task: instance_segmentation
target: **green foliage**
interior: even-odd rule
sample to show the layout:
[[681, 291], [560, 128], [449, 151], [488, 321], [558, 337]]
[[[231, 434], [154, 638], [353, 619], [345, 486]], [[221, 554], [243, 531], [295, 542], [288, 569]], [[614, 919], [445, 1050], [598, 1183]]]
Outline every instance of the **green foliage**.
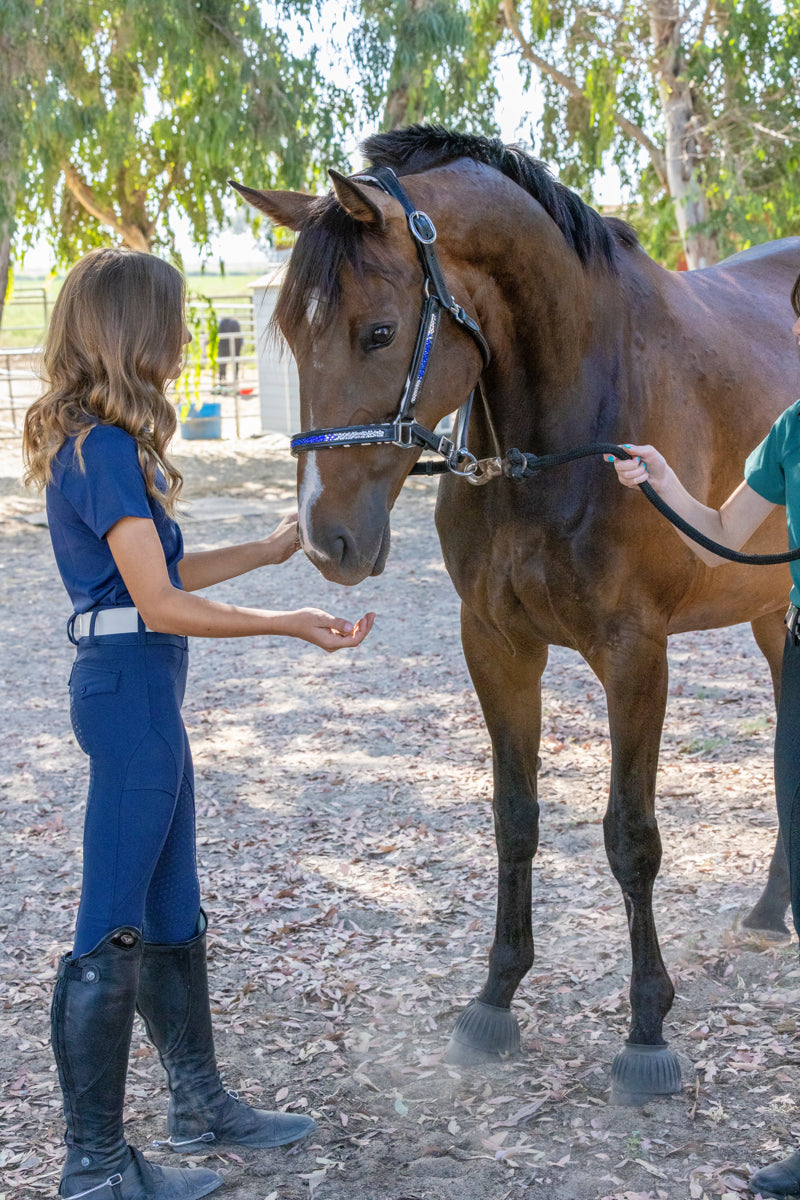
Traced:
[[797, 5], [787, 5], [788, 12], [764, 0], [726, 0], [722, 5], [714, 45], [698, 47], [690, 62], [690, 76], [695, 87], [703, 89], [709, 130], [716, 151], [708, 173], [708, 191], [712, 200], [713, 220], [727, 248], [744, 248], [753, 243], [797, 233], [800, 228], [800, 98], [797, 87], [800, 74], [800, 20]]
[[218, 317], [213, 299], [205, 294], [188, 292], [185, 310], [186, 325], [193, 338], [185, 349], [186, 363], [175, 387], [181, 397], [178, 403], [179, 418], [184, 421], [192, 404], [199, 403], [202, 368], [207, 365], [213, 376], [216, 372], [218, 357], [219, 329]]
[[492, 53], [502, 29], [497, 20], [497, 7], [481, 1], [471, 7], [454, 0], [352, 0], [361, 23], [349, 39], [353, 56], [361, 67], [362, 102], [367, 119], [388, 126], [425, 121], [456, 125], [470, 123], [490, 133], [495, 129], [493, 114], [496, 92], [492, 77]]
[[[49, 0], [27, 0], [33, 15], [33, 51], [24, 87], [17, 90], [17, 110], [26, 132], [24, 155], [17, 165], [18, 175], [27, 179], [26, 194], [17, 211], [29, 240], [47, 231], [63, 263], [109, 238], [109, 228], [91, 210], [113, 217], [118, 233], [138, 232], [151, 249], [174, 249], [174, 216], [187, 218], [195, 245], [202, 246], [225, 219], [223, 201], [230, 196], [227, 177], [246, 178], [262, 186], [313, 187], [330, 163], [345, 164], [343, 144], [352, 111], [351, 101], [322, 79], [313, 55], [294, 57], [283, 29], [265, 27], [258, 4], [244, 0]], [[89, 188], [89, 208], [66, 185], [69, 166]]]
[[[718, 0], [714, 3], [684, 7], [676, 69], [690, 87], [695, 114], [692, 135], [696, 143], [697, 177], [708, 202], [708, 219], [701, 229], [715, 236], [722, 255], [768, 239], [800, 232], [800, 5], [794, 0], [778, 6], [770, 0]], [[618, 168], [624, 185], [641, 198], [632, 217], [650, 253], [673, 265], [679, 249], [673, 203], [643, 141], [648, 140], [662, 154], [665, 146], [663, 116], [654, 69], [656, 60], [650, 22], [655, 0], [608, 0], [589, 6], [582, 0], [519, 0], [515, 7], [533, 51], [575, 82], [577, 96], [544, 71], [541, 76], [545, 102], [538, 154], [557, 164], [560, 178], [590, 200], [597, 177], [611, 162]], [[638, 141], [620, 127], [620, 115], [643, 133]]]

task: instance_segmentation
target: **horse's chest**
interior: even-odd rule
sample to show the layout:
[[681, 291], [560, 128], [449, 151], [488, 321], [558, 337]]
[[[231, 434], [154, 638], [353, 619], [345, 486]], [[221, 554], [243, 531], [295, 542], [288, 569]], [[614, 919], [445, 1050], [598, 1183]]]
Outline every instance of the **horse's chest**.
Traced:
[[603, 597], [610, 592], [606, 575], [606, 566], [586, 546], [576, 543], [551, 542], [540, 534], [524, 533], [512, 526], [505, 528], [501, 526], [489, 537], [452, 538], [452, 545], [445, 536], [442, 541], [446, 565], [457, 591], [467, 608], [487, 624], [512, 637], [529, 638], [578, 648], [601, 627], [606, 606]]

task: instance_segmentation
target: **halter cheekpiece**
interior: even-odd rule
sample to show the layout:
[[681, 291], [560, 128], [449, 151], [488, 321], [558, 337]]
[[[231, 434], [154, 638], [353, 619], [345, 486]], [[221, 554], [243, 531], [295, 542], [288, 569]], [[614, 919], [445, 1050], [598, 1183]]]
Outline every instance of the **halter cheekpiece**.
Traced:
[[469, 476], [477, 469], [477, 459], [466, 449], [465, 438], [473, 396], [473, 392], [459, 411], [454, 440], [430, 430], [416, 421], [414, 414], [438, 332], [442, 311], [446, 312], [473, 337], [481, 353], [484, 370], [491, 358], [491, 352], [478, 324], [455, 300], [447, 287], [434, 245], [437, 235], [434, 224], [427, 214], [415, 208], [393, 170], [387, 167], [380, 167], [356, 177], [361, 182], [376, 186], [399, 202], [406, 215], [409, 231], [415, 243], [423, 272], [423, 304], [414, 352], [399, 404], [398, 414], [393, 421], [316, 429], [292, 437], [290, 445], [293, 456], [311, 450], [358, 445], [392, 444], [408, 450], [418, 446], [443, 456], [440, 463], [417, 463], [411, 470], [411, 474], [431, 474], [447, 471]]

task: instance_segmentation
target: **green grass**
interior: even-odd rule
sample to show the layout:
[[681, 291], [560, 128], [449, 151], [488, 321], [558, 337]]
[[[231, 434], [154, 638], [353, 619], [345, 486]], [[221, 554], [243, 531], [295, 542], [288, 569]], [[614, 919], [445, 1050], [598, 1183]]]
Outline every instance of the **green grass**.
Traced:
[[[45, 311], [50, 312], [65, 277], [63, 272], [56, 275], [37, 275], [22, 273], [15, 275], [13, 291], [3, 310], [0, 332], [0, 349], [35, 348], [41, 345], [45, 330]], [[188, 293], [203, 296], [215, 301], [230, 296], [244, 296], [250, 294], [248, 285], [255, 281], [263, 272], [255, 271], [251, 273], [193, 273], [186, 275]], [[30, 295], [21, 295], [31, 289], [43, 289], [46, 296], [46, 307], [40, 295], [34, 302]]]

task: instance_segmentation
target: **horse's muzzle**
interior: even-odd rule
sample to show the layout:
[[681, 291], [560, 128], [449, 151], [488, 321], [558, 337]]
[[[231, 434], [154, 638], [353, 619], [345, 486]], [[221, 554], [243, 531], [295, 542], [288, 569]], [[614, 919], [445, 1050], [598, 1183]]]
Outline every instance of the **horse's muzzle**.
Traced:
[[323, 537], [312, 531], [304, 537], [303, 544], [306, 556], [327, 580], [344, 585], [351, 586], [362, 581], [367, 577], [380, 575], [384, 569], [391, 543], [390, 525], [387, 519], [376, 545], [368, 547], [358, 540], [345, 527], [331, 528]]

